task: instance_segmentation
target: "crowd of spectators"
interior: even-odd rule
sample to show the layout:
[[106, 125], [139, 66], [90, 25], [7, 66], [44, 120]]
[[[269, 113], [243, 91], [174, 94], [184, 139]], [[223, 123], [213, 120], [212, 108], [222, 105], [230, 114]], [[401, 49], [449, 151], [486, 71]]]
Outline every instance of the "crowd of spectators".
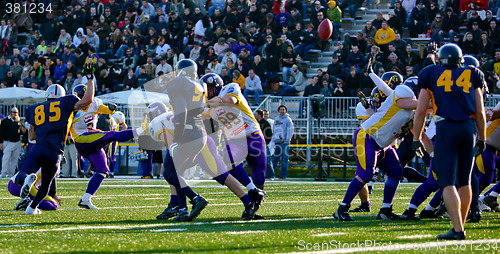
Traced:
[[[491, 83], [500, 73], [500, 28], [497, 20], [500, 4], [499, 0], [480, 0], [476, 3], [465, 5], [459, 0], [433, 2], [428, 0], [393, 1], [388, 20], [380, 12], [373, 21], [367, 21], [365, 27], [356, 34], [346, 34], [341, 42], [342, 15], [346, 12], [356, 19], [356, 11], [365, 1], [344, 1], [258, 0], [209, 1], [199, 0], [157, 0], [153, 1], [113, 0], [44, 0], [45, 5], [53, 4], [51, 12], [32, 14], [21, 13], [9, 14], [4, 9], [0, 10], [3, 15], [0, 21], [0, 75], [0, 87], [18, 86], [44, 89], [53, 84], [61, 84], [69, 91], [82, 81], [81, 69], [86, 61], [96, 61], [97, 94], [142, 87], [149, 80], [172, 72], [179, 59], [188, 58], [198, 63], [199, 76], [210, 72], [219, 73], [226, 83], [237, 82], [245, 92], [245, 96], [253, 94], [258, 102], [267, 84], [281, 82], [282, 86], [273, 93], [284, 96], [301, 94], [305, 96], [320, 93], [326, 96], [353, 96], [360, 90], [369, 94], [373, 85], [368, 76], [366, 65], [369, 58], [376, 58], [375, 71], [379, 73], [395, 70], [407, 77], [418, 73], [426, 65], [427, 49], [418, 49], [404, 33], [413, 38], [425, 36], [429, 41], [440, 45], [449, 41], [459, 44], [466, 54], [477, 56]], [[335, 30], [330, 40], [337, 46], [330, 65], [324, 70], [318, 70], [318, 75], [310, 79], [305, 78], [307, 70], [301, 63], [309, 60], [310, 49], [323, 49], [328, 43], [320, 42], [316, 27], [326, 18], [331, 19]], [[27, 46], [19, 35], [28, 33], [30, 42]]]

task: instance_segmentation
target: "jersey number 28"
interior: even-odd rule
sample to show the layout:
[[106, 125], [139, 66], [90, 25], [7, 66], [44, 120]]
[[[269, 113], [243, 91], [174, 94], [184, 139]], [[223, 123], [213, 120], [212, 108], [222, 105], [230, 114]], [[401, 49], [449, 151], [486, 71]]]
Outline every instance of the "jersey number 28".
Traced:
[[[55, 122], [60, 120], [61, 114], [61, 109], [59, 108], [60, 102], [61, 101], [54, 101], [49, 104], [49, 116], [48, 121], [51, 122]], [[46, 122], [45, 121], [46, 119], [45, 114], [46, 114], [45, 110], [45, 106], [46, 105], [42, 104], [38, 106], [34, 109], [35, 115], [35, 123], [37, 126], [41, 125]]]

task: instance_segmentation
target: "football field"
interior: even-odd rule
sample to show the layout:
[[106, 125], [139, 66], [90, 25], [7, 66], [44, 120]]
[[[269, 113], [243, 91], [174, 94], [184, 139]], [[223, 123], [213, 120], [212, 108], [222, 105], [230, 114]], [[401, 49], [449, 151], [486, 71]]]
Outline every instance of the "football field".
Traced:
[[[191, 253], [349, 253], [357, 252], [426, 253], [456, 253], [461, 250], [465, 253], [500, 253], [500, 213], [484, 213], [480, 223], [466, 223], [467, 241], [436, 241], [437, 234], [446, 232], [451, 226], [449, 219], [428, 219], [420, 221], [379, 221], [375, 219], [382, 202], [383, 184], [376, 184], [371, 198], [372, 212], [353, 214], [354, 222], [338, 222], [331, 217], [344, 195], [348, 183], [306, 181], [302, 179], [283, 181], [267, 181], [265, 189], [267, 196], [258, 214], [264, 216], [264, 220], [240, 221], [243, 206], [239, 199], [226, 188], [210, 180], [190, 181], [193, 189], [205, 197], [210, 203], [196, 220], [186, 223], [173, 223], [167, 220], [157, 220], [156, 216], [164, 210], [170, 197], [170, 191], [165, 180], [139, 180], [127, 178], [105, 180], [92, 201], [100, 210], [80, 210], [77, 205], [87, 186], [88, 180], [58, 180], [58, 194], [65, 204], [57, 211], [45, 211], [40, 215], [26, 216], [22, 211], [12, 211], [19, 198], [10, 195], [7, 189], [7, 180], [1, 180], [0, 199], [0, 253], [176, 253], [180, 252]], [[394, 200], [394, 212], [400, 214], [405, 210], [417, 184], [401, 184]], [[353, 202], [353, 207], [359, 205], [359, 198]], [[429, 198], [418, 211], [427, 205]]]

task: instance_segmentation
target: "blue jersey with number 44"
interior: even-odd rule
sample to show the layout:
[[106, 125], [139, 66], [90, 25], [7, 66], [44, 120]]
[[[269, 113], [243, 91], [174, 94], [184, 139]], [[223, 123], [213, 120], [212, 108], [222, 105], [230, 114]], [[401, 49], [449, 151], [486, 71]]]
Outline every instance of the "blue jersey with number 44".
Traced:
[[484, 74], [480, 70], [474, 67], [456, 67], [436, 65], [430, 65], [423, 69], [418, 76], [418, 80], [420, 88], [427, 89], [431, 94], [431, 98], [434, 109], [434, 114], [443, 118], [455, 121], [464, 121], [471, 118], [472, 115], [475, 114], [475, 96], [474, 89], [485, 87]]
[[56, 99], [36, 104], [29, 107], [26, 111], [26, 118], [27, 122], [34, 126], [36, 137], [36, 144], [63, 153], [64, 149], [64, 144], [72, 121], [74, 108], [75, 103], [79, 101], [79, 98], [74, 95], [68, 95]]

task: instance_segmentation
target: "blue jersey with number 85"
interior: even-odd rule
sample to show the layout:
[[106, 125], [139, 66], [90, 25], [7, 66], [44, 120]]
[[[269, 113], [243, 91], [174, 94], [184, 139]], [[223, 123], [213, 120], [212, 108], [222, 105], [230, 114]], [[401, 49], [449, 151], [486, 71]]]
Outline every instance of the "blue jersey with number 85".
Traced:
[[63, 153], [64, 149], [64, 144], [72, 121], [74, 108], [75, 103], [79, 101], [79, 98], [74, 95], [68, 95], [56, 99], [36, 104], [29, 107], [26, 111], [26, 118], [27, 122], [34, 126], [36, 137], [36, 144]]
[[428, 90], [431, 94], [431, 98], [434, 109], [434, 114], [443, 118], [455, 121], [465, 121], [475, 114], [475, 96], [474, 89], [485, 87], [484, 75], [480, 70], [474, 67], [455, 67], [435, 65], [425, 67], [419, 74], [418, 79], [420, 87]]

